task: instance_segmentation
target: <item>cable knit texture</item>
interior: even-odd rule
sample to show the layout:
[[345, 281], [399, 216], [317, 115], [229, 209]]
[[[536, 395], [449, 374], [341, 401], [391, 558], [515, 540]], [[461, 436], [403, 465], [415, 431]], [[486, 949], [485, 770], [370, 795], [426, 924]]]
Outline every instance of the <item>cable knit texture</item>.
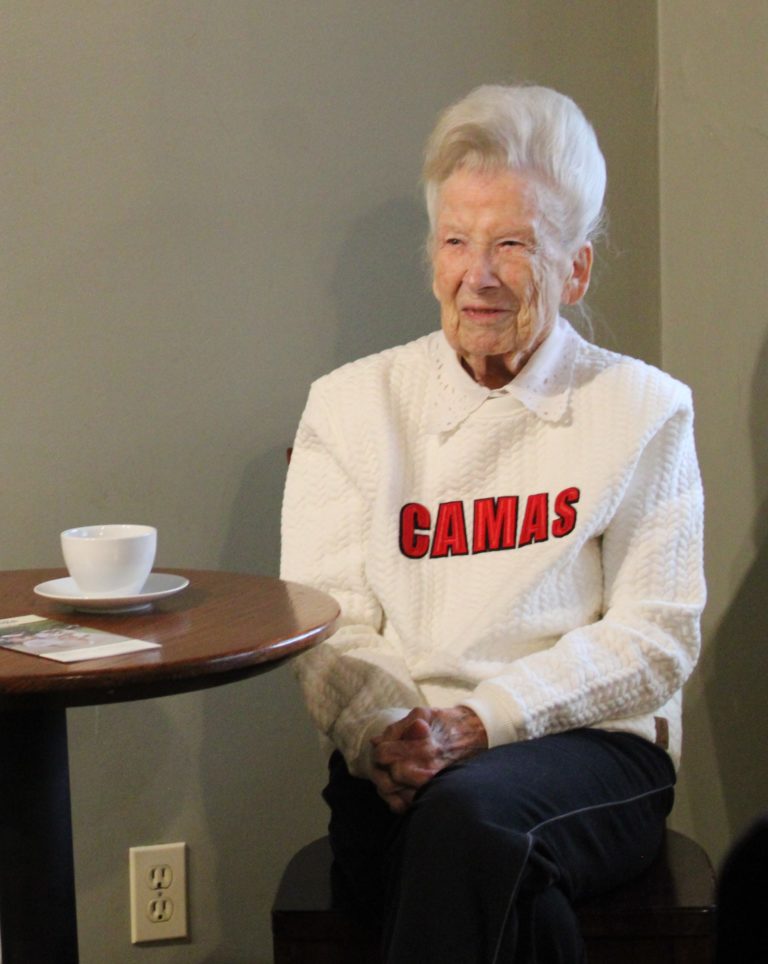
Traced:
[[694, 447], [690, 391], [652, 366], [587, 344], [561, 318], [554, 332], [502, 394], [473, 384], [439, 332], [342, 367], [314, 383], [296, 437], [284, 498], [282, 576], [329, 591], [341, 604], [341, 623], [334, 637], [295, 661], [308, 708], [319, 729], [342, 751], [354, 774], [368, 775], [368, 739], [411, 707], [467, 705], [482, 718], [492, 746], [583, 726], [628, 731], [665, 745], [677, 765], [681, 741], [681, 689], [697, 661], [704, 590], [702, 567], [702, 494]]

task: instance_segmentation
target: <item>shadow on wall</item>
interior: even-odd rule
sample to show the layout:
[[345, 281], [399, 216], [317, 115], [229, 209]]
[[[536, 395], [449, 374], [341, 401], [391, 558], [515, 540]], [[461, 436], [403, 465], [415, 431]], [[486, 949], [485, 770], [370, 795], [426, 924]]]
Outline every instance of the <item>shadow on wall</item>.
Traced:
[[768, 671], [768, 517], [768, 414], [765, 403], [768, 391], [768, 340], [758, 360], [753, 380], [750, 424], [756, 492], [760, 499], [754, 529], [755, 559], [719, 628], [704, 658], [705, 690], [711, 717], [713, 737], [721, 776], [723, 798], [732, 834], [737, 834], [768, 805], [768, 767], [764, 750], [768, 744], [768, 715], [765, 696]]
[[416, 199], [394, 198], [373, 209], [356, 222], [341, 249], [331, 288], [338, 307], [339, 322], [334, 361], [337, 365], [410, 341], [439, 327], [438, 309], [430, 288], [431, 282], [424, 255], [424, 245], [428, 228], [427, 216]]
[[230, 513], [230, 525], [222, 546], [219, 563], [222, 569], [241, 572], [251, 572], [275, 577], [279, 572], [281, 498], [287, 465], [285, 451], [292, 441], [292, 434], [288, 433], [284, 446], [274, 446], [261, 452], [246, 465], [241, 483]]
[[[376, 207], [359, 219], [340, 248], [336, 269], [331, 280], [331, 292], [337, 304], [336, 339], [331, 349], [328, 369], [419, 337], [439, 327], [439, 313], [430, 289], [429, 273], [423, 255], [427, 226], [426, 216], [416, 199], [397, 198]], [[280, 544], [280, 505], [286, 469], [285, 449], [292, 444], [296, 424], [287, 425], [284, 439], [255, 456], [244, 468], [242, 480], [229, 516], [231, 521], [220, 553], [219, 564], [222, 568], [277, 576]], [[300, 388], [300, 411], [309, 389], [309, 382]]]
[[206, 913], [220, 924], [217, 949], [205, 958], [205, 964], [254, 964], [271, 960], [270, 908], [281, 874], [291, 855], [304, 843], [325, 832], [328, 817], [319, 792], [325, 781], [324, 760], [319, 752], [317, 737], [305, 712], [290, 666], [283, 666], [219, 691], [209, 690], [200, 694], [205, 722], [199, 760], [201, 796], [200, 804], [211, 849], [211, 863], [196, 870], [205, 876], [218, 907]]

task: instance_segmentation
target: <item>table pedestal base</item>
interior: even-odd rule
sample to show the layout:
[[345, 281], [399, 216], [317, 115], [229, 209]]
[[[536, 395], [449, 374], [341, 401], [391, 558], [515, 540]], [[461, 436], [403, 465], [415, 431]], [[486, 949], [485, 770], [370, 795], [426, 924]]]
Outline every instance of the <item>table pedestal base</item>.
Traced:
[[66, 709], [0, 711], [0, 942], [2, 946], [2, 964], [77, 964], [78, 958], [66, 717]]

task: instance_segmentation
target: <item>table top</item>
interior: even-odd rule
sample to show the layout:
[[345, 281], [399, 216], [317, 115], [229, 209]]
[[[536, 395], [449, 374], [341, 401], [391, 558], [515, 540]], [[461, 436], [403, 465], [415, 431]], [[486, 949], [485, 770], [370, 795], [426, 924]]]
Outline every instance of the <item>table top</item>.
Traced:
[[340, 608], [331, 597], [315, 589], [269, 577], [204, 570], [162, 569], [189, 578], [190, 586], [179, 593], [156, 601], [149, 610], [130, 613], [105, 613], [79, 612], [33, 593], [34, 585], [67, 575], [64, 569], [0, 571], [0, 618], [32, 614], [161, 644], [160, 648], [95, 660], [64, 663], [0, 648], [0, 710], [31, 708], [34, 704], [74, 706], [140, 699], [205, 688], [256, 675], [320, 642], [332, 633]]

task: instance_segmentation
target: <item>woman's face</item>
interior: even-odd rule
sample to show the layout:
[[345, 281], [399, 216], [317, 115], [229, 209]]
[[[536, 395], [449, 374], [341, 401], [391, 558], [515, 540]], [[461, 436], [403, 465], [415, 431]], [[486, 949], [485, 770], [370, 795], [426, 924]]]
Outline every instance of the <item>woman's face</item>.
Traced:
[[[591, 263], [591, 246], [585, 245], [573, 260], [567, 257], [543, 218], [540, 203], [542, 190], [533, 178], [507, 170], [485, 172], [458, 167], [443, 183], [439, 191], [433, 246], [433, 290], [441, 306], [441, 324], [449, 342], [478, 380], [493, 387], [512, 379], [554, 326], [560, 304], [577, 302], [587, 288]], [[484, 375], [490, 366], [495, 372], [492, 385]]]

